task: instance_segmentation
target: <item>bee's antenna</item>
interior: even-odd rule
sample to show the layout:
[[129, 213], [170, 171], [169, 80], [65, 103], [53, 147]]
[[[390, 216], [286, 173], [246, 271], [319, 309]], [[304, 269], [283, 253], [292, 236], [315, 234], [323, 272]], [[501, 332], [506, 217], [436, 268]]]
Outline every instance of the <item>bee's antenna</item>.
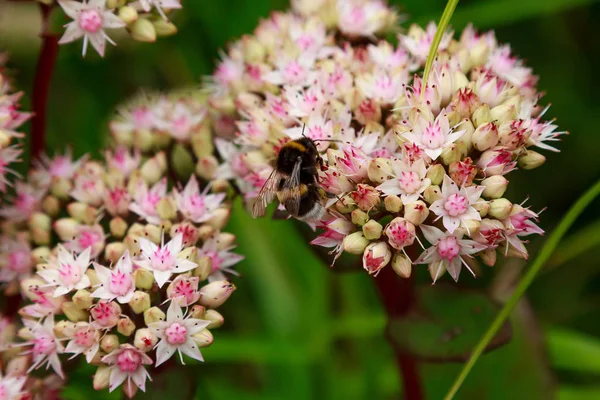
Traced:
[[305, 134], [304, 134], [306, 126], [305, 122], [303, 125], [301, 136], [305, 138], [306, 138]]
[[311, 139], [315, 142], [344, 142], [343, 140], [335, 139]]

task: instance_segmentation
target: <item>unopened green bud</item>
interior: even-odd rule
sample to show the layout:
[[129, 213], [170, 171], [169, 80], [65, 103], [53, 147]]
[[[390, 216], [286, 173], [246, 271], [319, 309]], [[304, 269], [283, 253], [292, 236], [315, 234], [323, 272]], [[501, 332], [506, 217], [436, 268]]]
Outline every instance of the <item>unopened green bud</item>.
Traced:
[[156, 38], [156, 32], [154, 27], [152, 23], [146, 19], [138, 19], [130, 25], [130, 32], [133, 39], [138, 41], [145, 42], [155, 42]]
[[68, 336], [72, 336], [74, 333], [77, 325], [73, 322], [68, 320], [63, 320], [55, 323], [53, 328], [53, 332], [57, 338], [64, 338]]
[[403, 204], [400, 197], [396, 195], [388, 195], [384, 200], [384, 205], [386, 210], [391, 213], [399, 213], [403, 206]]
[[495, 265], [497, 257], [497, 254], [496, 249], [490, 248], [487, 249], [479, 253], [479, 255], [484, 264], [491, 267]]
[[214, 153], [214, 145], [212, 141], [212, 134], [211, 129], [209, 124], [202, 124], [199, 129], [199, 131], [192, 134], [191, 139], [191, 143], [193, 152], [197, 159], [210, 155]]
[[74, 302], [65, 302], [60, 306], [63, 312], [69, 320], [73, 322], [86, 321], [89, 319], [89, 314], [87, 311], [83, 310], [76, 306]]
[[509, 182], [504, 176], [500, 175], [493, 175], [481, 181], [481, 185], [485, 187], [485, 188], [482, 194], [484, 197], [492, 199], [497, 199], [502, 197], [506, 190]]
[[72, 185], [71, 181], [65, 178], [55, 178], [52, 183], [50, 191], [51, 191], [51, 194], [61, 200], [65, 200], [70, 197], [70, 193], [72, 189]]
[[153, 21], [154, 29], [155, 27], [156, 35], [159, 37], [164, 37], [173, 35], [177, 33], [177, 27], [172, 23], [165, 20], [163, 18]]
[[72, 202], [67, 205], [67, 211], [70, 216], [74, 219], [79, 222], [83, 222], [87, 208], [89, 207], [88, 204], [81, 202]]
[[477, 202], [472, 205], [475, 210], [479, 212], [479, 213], [482, 218], [485, 217], [488, 213], [490, 209], [490, 204], [487, 202]]
[[55, 197], [51, 195], [49, 195], [44, 198], [42, 205], [42, 207], [45, 213], [52, 217], [54, 217], [59, 214], [60, 210], [61, 210], [60, 201]]
[[89, 309], [92, 305], [93, 303], [93, 299], [91, 296], [90, 292], [84, 289], [80, 289], [74, 294], [72, 299], [74, 304], [80, 309], [85, 310]]
[[404, 218], [415, 226], [419, 225], [425, 221], [429, 214], [429, 209], [423, 201], [419, 200], [418, 201], [406, 204], [405, 205]]
[[78, 234], [79, 223], [75, 220], [71, 218], [62, 218], [55, 221], [53, 225], [53, 228], [61, 240], [65, 242], [70, 240]]
[[368, 220], [362, 227], [362, 231], [365, 238], [369, 240], [375, 240], [380, 238], [383, 230], [383, 226], [378, 222], [374, 220]]
[[23, 356], [18, 356], [12, 359], [7, 363], [5, 372], [7, 376], [25, 376], [28, 370], [31, 365], [31, 355], [21, 355]]
[[523, 155], [518, 158], [518, 165], [525, 170], [529, 170], [537, 168], [544, 164], [546, 157], [539, 153], [531, 150], [527, 150]]
[[200, 256], [197, 263], [198, 265], [193, 271], [193, 276], [198, 277], [200, 281], [205, 281], [212, 272], [212, 259], [208, 256]]
[[442, 198], [441, 191], [440, 187], [437, 185], [432, 185], [428, 187], [424, 190], [423, 197], [424, 198], [426, 203], [431, 204], [436, 201]]
[[152, 185], [160, 180], [164, 176], [167, 167], [167, 163], [166, 156], [164, 152], [159, 152], [153, 157], [147, 160], [142, 166], [140, 170], [141, 175], [144, 180], [148, 185]]
[[446, 146], [443, 150], [441, 155], [442, 161], [446, 165], [450, 165], [451, 163], [460, 161], [462, 159], [462, 155], [461, 150], [457, 144], [451, 144], [453, 145]]
[[218, 234], [217, 241], [217, 249], [221, 251], [230, 248], [234, 244], [236, 240], [236, 236], [234, 234], [227, 232], [222, 232]]
[[489, 209], [488, 215], [494, 218], [501, 220], [507, 218], [510, 214], [512, 207], [512, 203], [505, 198], [499, 198], [501, 199], [496, 199], [489, 202], [490, 206], [490, 211]]
[[445, 168], [440, 164], [434, 164], [429, 168], [427, 172], [426, 177], [430, 179], [432, 185], [439, 185], [442, 183], [443, 179], [446, 174]]
[[45, 231], [49, 231], [51, 227], [52, 222], [50, 217], [46, 214], [40, 212], [36, 212], [31, 215], [28, 220], [28, 223], [31, 230], [36, 229]]
[[124, 219], [120, 217], [113, 217], [109, 223], [109, 227], [111, 235], [118, 239], [119, 239], [123, 238], [128, 228], [127, 222]]
[[100, 343], [100, 346], [103, 351], [107, 353], [111, 353], [113, 350], [117, 349], [120, 345], [118, 336], [114, 334], [108, 334], [103, 337], [103, 338]]
[[473, 125], [477, 128], [482, 125], [491, 122], [492, 118], [489, 105], [486, 103], [484, 103], [476, 109], [473, 114], [471, 118]]
[[95, 270], [90, 268], [88, 268], [86, 272], [86, 275], [90, 281], [90, 285], [93, 286], [95, 286], [101, 284], [100, 280], [98, 278]]
[[147, 352], [153, 349], [158, 342], [158, 338], [154, 335], [150, 329], [146, 328], [141, 328], [136, 331], [134, 339], [134, 346], [143, 352]]
[[359, 226], [363, 226], [369, 219], [369, 215], [365, 212], [360, 209], [355, 209], [351, 214], [352, 223]]
[[125, 252], [126, 248], [125, 244], [121, 242], [113, 242], [107, 244], [105, 248], [104, 257], [106, 261], [114, 262], [118, 260], [121, 256]]
[[209, 308], [217, 308], [223, 304], [230, 296], [236, 288], [233, 284], [225, 280], [220, 281], [214, 281], [202, 287], [199, 291], [201, 296], [199, 302], [199, 304]]
[[204, 224], [199, 227], [198, 227], [197, 231], [199, 239], [203, 240], [203, 241], [207, 240], [211, 238], [215, 235], [215, 228], [212, 226], [208, 224]]
[[192, 338], [196, 344], [199, 348], [204, 348], [210, 346], [213, 342], [214, 341], [212, 333], [207, 329], [205, 329], [193, 335], [192, 334]]
[[204, 317], [207, 311], [205, 307], [197, 304], [191, 308], [190, 313], [190, 317], [196, 319], [205, 319]]
[[224, 323], [224, 318], [219, 312], [215, 310], [210, 309], [206, 311], [204, 315], [201, 319], [207, 320], [211, 322], [207, 327], [207, 329], [213, 329], [221, 327]]
[[480, 125], [475, 131], [472, 138], [473, 142], [473, 146], [480, 151], [484, 151], [496, 146], [499, 140], [499, 135], [497, 127], [494, 122], [488, 122], [490, 123]]
[[151, 303], [149, 294], [143, 291], [135, 291], [133, 296], [129, 303], [131, 308], [134, 313], [138, 314], [142, 313], [146, 311], [150, 308]]
[[117, 330], [121, 335], [126, 336], [130, 336], [135, 330], [135, 325], [132, 320], [128, 317], [126, 316], [121, 318], [120, 318], [117, 324]]
[[144, 320], [146, 325], [148, 325], [155, 322], [162, 321], [165, 319], [165, 313], [158, 308], [159, 307], [154, 306], [144, 311]]
[[218, 166], [219, 166], [219, 163], [215, 156], [211, 155], [206, 155], [208, 156], [204, 156], [197, 161], [195, 169], [195, 174], [201, 178], [205, 180], [211, 180], [214, 176]]
[[93, 378], [93, 388], [98, 391], [108, 388], [111, 370], [108, 366], [99, 366], [96, 371]]
[[180, 143], [176, 143], [173, 147], [171, 155], [171, 164], [173, 169], [177, 176], [184, 178], [189, 176], [194, 173], [195, 166], [193, 157], [188, 147]]
[[44, 262], [49, 259], [51, 255], [51, 251], [48, 247], [44, 246], [42, 246], [34, 249], [31, 254], [34, 264], [39, 264]]
[[352, 212], [352, 211], [356, 209], [356, 202], [349, 196], [345, 196], [335, 203], [336, 207], [337, 210], [342, 214], [348, 214]]
[[222, 207], [217, 209], [212, 212], [212, 218], [207, 223], [216, 230], [220, 230], [224, 228], [229, 220], [231, 213], [231, 209], [224, 207]]
[[152, 242], [156, 244], [162, 243], [161, 242], [162, 235], [164, 230], [160, 227], [156, 225], [150, 224], [148, 224], [144, 226], [144, 232], [143, 237]]
[[136, 288], [141, 289], [149, 290], [153, 288], [154, 282], [154, 276], [152, 272], [143, 268], [137, 268], [133, 273], [133, 280], [134, 278]]
[[382, 158], [375, 158], [369, 162], [368, 169], [368, 176], [370, 181], [376, 183], [381, 183], [387, 180], [391, 176], [393, 172], [390, 164], [388, 159]]
[[490, 110], [490, 114], [492, 118], [492, 120], [497, 121], [497, 124], [500, 125], [506, 122], [517, 119], [517, 112], [515, 106], [511, 104], [502, 104], [495, 107]]
[[404, 278], [409, 278], [411, 274], [412, 270], [412, 262], [403, 254], [398, 252], [394, 254], [392, 261], [392, 267], [395, 272], [400, 276]]
[[364, 250], [367, 246], [369, 244], [369, 240], [364, 237], [362, 231], [358, 231], [348, 235], [343, 239], [342, 246], [344, 250], [349, 253], [358, 255], [363, 254]]
[[138, 14], [135, 8], [130, 6], [125, 6], [118, 9], [118, 16], [124, 23], [128, 25], [133, 23], [134, 22], [138, 19]]

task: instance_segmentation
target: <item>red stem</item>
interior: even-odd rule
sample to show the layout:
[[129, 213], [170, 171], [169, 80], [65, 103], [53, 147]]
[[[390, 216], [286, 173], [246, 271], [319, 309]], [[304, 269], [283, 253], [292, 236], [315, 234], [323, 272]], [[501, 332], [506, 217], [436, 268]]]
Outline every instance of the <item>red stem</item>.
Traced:
[[[403, 279], [398, 277], [392, 268], [390, 266], [383, 268], [375, 280], [376, 286], [379, 292], [389, 320], [399, 318], [406, 316], [415, 303], [414, 283], [414, 279]], [[388, 331], [386, 331], [386, 336], [395, 353], [396, 362], [400, 371], [406, 400], [420, 400], [424, 398], [423, 389], [421, 385], [420, 373], [417, 361], [415, 357], [398, 347], [390, 336]]]
[[42, 17], [42, 30], [40, 35], [42, 39], [41, 49], [36, 69], [32, 94], [32, 99], [34, 115], [32, 119], [32, 125], [30, 147], [31, 152], [30, 157], [31, 160], [38, 158], [45, 149], [46, 115], [46, 108], [50, 84], [58, 52], [58, 36], [49, 32], [48, 25], [50, 15], [52, 11], [53, 5], [40, 4], [40, 8]]

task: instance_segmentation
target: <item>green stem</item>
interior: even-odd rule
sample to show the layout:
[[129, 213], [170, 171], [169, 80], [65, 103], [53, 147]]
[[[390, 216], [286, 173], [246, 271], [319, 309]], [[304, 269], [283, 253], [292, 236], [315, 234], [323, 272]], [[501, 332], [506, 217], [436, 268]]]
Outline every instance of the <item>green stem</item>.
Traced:
[[455, 395], [478, 359], [481, 355], [491, 340], [502, 326], [513, 310], [542, 267], [550, 257], [563, 237], [577, 218], [584, 210], [600, 193], [600, 179], [595, 184], [576, 201], [568, 211], [542, 247], [537, 257], [532, 264], [530, 268], [522, 279], [509, 299], [478, 343], [464, 367], [446, 396], [444, 400], [451, 400]]
[[437, 55], [437, 51], [442, 38], [444, 34], [457, 5], [459, 0], [448, 0], [445, 9], [437, 26], [437, 30], [432, 43], [425, 66], [422, 83], [421, 99], [425, 91], [426, 84], [434, 61]]

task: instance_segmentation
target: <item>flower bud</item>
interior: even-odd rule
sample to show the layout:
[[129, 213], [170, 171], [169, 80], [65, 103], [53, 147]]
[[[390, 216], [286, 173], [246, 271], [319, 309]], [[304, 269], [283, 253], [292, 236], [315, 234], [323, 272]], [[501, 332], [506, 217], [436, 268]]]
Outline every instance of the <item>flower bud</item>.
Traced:
[[383, 228], [381, 224], [378, 222], [374, 220], [369, 220], [363, 225], [362, 229], [364, 237], [369, 240], [375, 240], [380, 238], [382, 233]]
[[359, 226], [363, 226], [369, 219], [369, 215], [365, 212], [360, 209], [355, 209], [351, 214], [351, 219], [354, 224]]
[[473, 145], [476, 149], [480, 151], [484, 151], [493, 147], [498, 143], [499, 138], [497, 126], [494, 122], [488, 122], [490, 123], [480, 125], [473, 134], [472, 139]]
[[491, 122], [493, 119], [491, 115], [490, 108], [488, 104], [484, 103], [476, 109], [471, 117], [471, 120], [475, 128], [477, 128], [482, 125]]
[[196, 164], [195, 171], [196, 175], [203, 179], [208, 181], [213, 178], [217, 169], [219, 165], [219, 162], [214, 155], [207, 155], [199, 159]]
[[495, 265], [497, 258], [497, 254], [496, 249], [493, 248], [489, 248], [479, 253], [479, 255], [484, 264], [491, 267]]
[[44, 198], [42, 205], [42, 207], [45, 213], [52, 217], [54, 217], [58, 215], [61, 209], [60, 202], [56, 197], [49, 195]]
[[215, 232], [215, 228], [213, 226], [206, 224], [200, 226], [197, 230], [197, 232], [198, 238], [203, 240], [204, 241], [209, 239], [214, 236]]
[[512, 207], [512, 203], [505, 198], [499, 198], [489, 202], [490, 206], [490, 211], [489, 209], [488, 215], [494, 218], [501, 220], [507, 218], [510, 214]]
[[226, 232], [221, 232], [218, 234], [217, 241], [217, 249], [220, 251], [230, 248], [234, 245], [236, 240], [236, 236], [232, 233]]
[[200, 296], [199, 304], [210, 308], [217, 308], [223, 304], [230, 296], [236, 288], [233, 284], [225, 280], [220, 281], [215, 281], [203, 286], [200, 290], [201, 298]]
[[41, 246], [34, 249], [33, 249], [31, 254], [34, 264], [38, 264], [42, 263], [46, 260], [51, 256], [51, 252], [49, 248], [45, 246]]
[[391, 213], [399, 213], [402, 208], [403, 204], [400, 197], [396, 195], [388, 195], [384, 200], [384, 205], [386, 210]]
[[393, 172], [390, 164], [388, 160], [384, 158], [375, 158], [369, 162], [368, 169], [368, 177], [370, 181], [378, 184], [384, 182]]
[[148, 224], [144, 226], [144, 234], [143, 236], [148, 240], [158, 245], [162, 242], [161, 241], [163, 233], [163, 229], [160, 227], [152, 224]]
[[198, 277], [200, 281], [205, 281], [212, 272], [212, 258], [208, 256], [200, 256], [197, 263], [198, 265], [193, 271], [193, 276]]
[[117, 325], [117, 330], [121, 335], [126, 336], [130, 336], [135, 330], [135, 324], [131, 320], [129, 317], [125, 316], [120, 319]]
[[190, 316], [191, 318], [200, 319], [205, 319], [206, 307], [197, 304], [193, 306], [192, 307], [190, 311]]
[[18, 356], [8, 361], [5, 372], [7, 376], [25, 376], [31, 364], [31, 355], [21, 355], [23, 356]]
[[382, 241], [369, 244], [365, 249], [363, 255], [363, 266], [366, 271], [370, 274], [376, 274], [385, 266], [390, 262], [392, 256], [392, 252], [386, 243]]
[[429, 214], [429, 210], [424, 202], [420, 200], [405, 205], [404, 218], [416, 226], [417, 226], [424, 222], [426, 218], [427, 218]]
[[156, 38], [156, 32], [154, 27], [152, 23], [146, 19], [138, 19], [129, 26], [131, 36], [135, 40], [143, 42], [155, 42]]
[[166, 156], [164, 152], [160, 152], [145, 162], [140, 169], [141, 176], [148, 185], [152, 185], [160, 180], [164, 176], [167, 167], [167, 163]]
[[376, 122], [380, 122], [382, 115], [381, 107], [378, 103], [371, 99], [364, 99], [356, 108], [354, 114], [357, 121], [364, 125], [371, 121]]
[[157, 343], [159, 339], [154, 335], [150, 329], [146, 328], [140, 328], [135, 333], [134, 342], [134, 346], [140, 350], [146, 352], [152, 350]]
[[165, 313], [158, 308], [159, 307], [154, 306], [144, 311], [144, 321], [146, 325], [148, 325], [155, 322], [162, 321], [165, 319]]
[[457, 162], [461, 160], [462, 156], [461, 150], [458, 145], [454, 144], [444, 147], [441, 156], [442, 161], [444, 165], [449, 165], [454, 162]]
[[161, 198], [158, 203], [156, 207], [157, 212], [159, 217], [163, 220], [171, 220], [176, 218], [177, 214], [177, 207], [173, 198], [169, 196]]
[[207, 329], [205, 329], [193, 335], [192, 334], [192, 338], [196, 344], [199, 348], [204, 348], [210, 346], [213, 342], [213, 336], [211, 332]]
[[367, 212], [374, 208], [378, 207], [381, 203], [381, 199], [379, 191], [373, 187], [369, 185], [363, 184], [358, 184], [356, 190], [350, 193], [352, 198], [360, 209]]
[[72, 202], [67, 205], [67, 211], [70, 216], [74, 219], [79, 222], [83, 222], [86, 211], [89, 206], [88, 204], [81, 202]]
[[214, 145], [212, 141], [212, 136], [211, 129], [209, 124], [202, 124], [199, 129], [199, 131], [192, 134], [191, 139], [191, 144], [193, 153], [197, 159], [200, 159], [207, 156], [214, 154]]
[[[133, 278], [135, 283], [135, 287], [139, 289], [143, 289], [148, 290], [152, 289], [154, 282], [154, 276], [152, 272], [143, 268], [137, 268], [133, 273]], [[139, 311], [143, 312], [144, 310]]]
[[118, 239], [119, 239], [123, 238], [126, 232], [128, 227], [127, 223], [123, 218], [119, 217], [113, 217], [109, 223], [109, 227], [111, 235]]
[[124, 6], [120, 8], [119, 7], [118, 16], [124, 23], [128, 25], [133, 23], [134, 22], [138, 19], [138, 14], [135, 8], [130, 6]]
[[61, 200], [66, 200], [70, 197], [70, 193], [73, 187], [71, 181], [65, 178], [55, 178], [52, 183], [51, 189], [51, 194]]
[[174, 24], [163, 19], [158, 19], [152, 22], [156, 32], [157, 37], [164, 37], [173, 35], [177, 33], [177, 28]]
[[90, 281], [90, 285], [93, 286], [95, 286], [101, 284], [100, 280], [98, 278], [95, 270], [93, 269], [89, 269], [86, 271], [86, 275]]
[[404, 278], [409, 278], [411, 274], [412, 270], [412, 262], [403, 254], [398, 252], [394, 254], [392, 261], [392, 267], [395, 272], [400, 276]]
[[64, 338], [68, 336], [72, 336], [76, 329], [76, 325], [73, 321], [63, 320], [55, 323], [53, 328], [53, 332], [57, 338]]
[[61, 306], [62, 311], [69, 320], [73, 322], [86, 321], [89, 319], [89, 315], [87, 311], [83, 310], [76, 306], [74, 302], [64, 302]]
[[531, 150], [527, 150], [523, 155], [518, 158], [518, 162], [519, 166], [526, 170], [529, 170], [537, 168], [544, 164], [546, 157], [539, 153]]
[[228, 222], [231, 212], [229, 208], [222, 207], [213, 211], [211, 220], [208, 221], [208, 224], [216, 230], [220, 230], [224, 228]]
[[[143, 291], [135, 291], [133, 296], [129, 303], [130, 307], [136, 314], [140, 314], [144, 312], [150, 308], [151, 302], [149, 294]], [[139, 269], [135, 271], [137, 272], [139, 270]]]
[[504, 176], [500, 175], [493, 175], [488, 178], [484, 179], [481, 183], [485, 188], [482, 194], [484, 197], [492, 199], [497, 199], [502, 197], [506, 190], [509, 182]]
[[75, 219], [69, 218], [62, 218], [55, 221], [53, 227], [54, 230], [57, 234], [61, 240], [65, 242], [70, 240], [77, 235], [79, 225]]
[[34, 337], [31, 331], [27, 327], [23, 327], [22, 329], [21, 327], [17, 333], [17, 335], [18, 337], [25, 341], [29, 341], [33, 339]]
[[114, 301], [110, 301], [100, 300], [89, 310], [94, 320], [94, 323], [100, 328], [111, 328], [115, 326], [118, 322], [121, 314], [121, 309], [119, 305]]
[[369, 240], [364, 237], [362, 231], [358, 231], [348, 235], [343, 239], [342, 246], [344, 250], [349, 253], [358, 255], [363, 253], [368, 244], [369, 244]]
[[400, 217], [396, 217], [385, 227], [385, 234], [388, 239], [389, 245], [395, 249], [400, 250], [413, 244], [416, 236], [416, 230], [413, 224], [405, 219]]
[[94, 375], [93, 380], [93, 388], [98, 391], [108, 388], [110, 376], [111, 372], [110, 367], [102, 365], [98, 367]]
[[114, 334], [106, 334], [102, 339], [100, 343], [100, 347], [104, 352], [109, 353], [118, 348], [120, 344], [118, 336]]
[[442, 183], [443, 179], [446, 174], [444, 167], [440, 164], [434, 164], [429, 168], [427, 172], [426, 177], [430, 179], [432, 185], [439, 185]]
[[125, 244], [121, 242], [113, 242], [106, 245], [104, 255], [105, 260], [113, 262], [117, 261], [121, 256], [125, 252], [126, 248]]
[[90, 292], [84, 289], [80, 289], [74, 294], [72, 298], [73, 302], [76, 306], [77, 307], [82, 310], [86, 310], [90, 308], [91, 307], [93, 303], [93, 299], [91, 296]]
[[335, 203], [336, 207], [336, 208], [340, 213], [345, 215], [350, 213], [354, 210], [356, 209], [356, 202], [349, 196], [345, 196]]
[[490, 114], [493, 120], [497, 121], [497, 124], [500, 125], [505, 122], [517, 119], [517, 111], [514, 105], [508, 104], [502, 104], [495, 107], [490, 110]]
[[31, 238], [33, 242], [37, 245], [49, 245], [51, 240], [50, 236], [50, 231], [37, 228], [35, 228], [35, 227], [31, 229]]
[[218, 328], [222, 326], [224, 322], [224, 318], [220, 313], [215, 310], [210, 309], [205, 311], [205, 313], [202, 319], [207, 320], [211, 322], [207, 327], [209, 329], [213, 329]]
[[423, 193], [423, 197], [426, 203], [431, 204], [436, 201], [442, 198], [441, 191], [440, 187], [437, 185], [433, 185], [428, 187], [427, 187]]
[[473, 204], [472, 205], [476, 212], [477, 210], [482, 218], [486, 216], [487, 216], [488, 213], [490, 209], [490, 204], [487, 202], [477, 202]]

